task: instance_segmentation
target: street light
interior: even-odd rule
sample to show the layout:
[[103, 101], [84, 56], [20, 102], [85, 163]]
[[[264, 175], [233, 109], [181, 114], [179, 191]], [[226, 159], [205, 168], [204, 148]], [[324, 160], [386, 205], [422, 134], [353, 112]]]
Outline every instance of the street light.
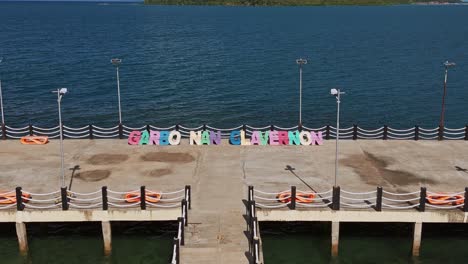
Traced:
[[456, 65], [456, 64], [452, 62], [447, 61], [443, 64], [445, 67], [445, 72], [444, 87], [442, 101], [442, 105], [440, 119], [439, 125], [440, 127], [444, 127], [444, 123], [445, 107], [445, 101], [447, 85], [448, 69], [448, 68]]
[[122, 62], [122, 59], [114, 58], [115, 59], [111, 59], [111, 63], [116, 67], [117, 85], [118, 93], [118, 102], [119, 120], [119, 124], [122, 124], [121, 106], [120, 93], [120, 89], [119, 72], [119, 66]]
[[300, 88], [299, 86], [299, 91], [299, 125], [302, 125], [302, 66], [306, 64], [307, 64], [307, 60], [302, 58], [300, 58], [296, 60], [296, 62], [299, 66]]
[[[5, 125], [4, 115], [3, 102], [2, 92], [1, 79], [0, 80], [0, 105], [2, 122], [2, 126]], [[0, 64], [2, 63], [3, 59], [4, 58], [0, 58]]]
[[58, 110], [59, 116], [59, 124], [60, 142], [61, 162], [61, 187], [65, 187], [65, 181], [64, 160], [63, 141], [63, 131], [62, 127], [61, 108], [61, 100], [63, 96], [64, 95], [68, 92], [67, 88], [59, 88], [55, 91], [52, 91], [53, 93], [57, 93]]
[[336, 144], [335, 163], [335, 171], [334, 186], [337, 186], [338, 165], [338, 151], [339, 135], [340, 131], [339, 133], [340, 108], [340, 99], [342, 94], [345, 94], [345, 92], [341, 92], [340, 89], [338, 89], [334, 88], [330, 90], [331, 95], [335, 96], [337, 101], [337, 115], [336, 134]]

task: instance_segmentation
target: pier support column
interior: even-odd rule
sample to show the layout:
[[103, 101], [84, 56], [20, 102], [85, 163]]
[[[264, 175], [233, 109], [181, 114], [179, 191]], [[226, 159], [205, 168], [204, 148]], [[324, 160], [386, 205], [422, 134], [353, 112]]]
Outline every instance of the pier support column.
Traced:
[[331, 233], [331, 253], [332, 257], [334, 257], [338, 256], [339, 242], [339, 230], [340, 222], [332, 222]]
[[16, 232], [18, 240], [20, 254], [25, 255], [28, 253], [28, 244], [27, 235], [26, 226], [24, 222], [16, 222]]
[[109, 256], [111, 253], [112, 247], [112, 243], [111, 236], [112, 238], [111, 231], [111, 226], [109, 221], [103, 221], [101, 222], [102, 226], [102, 230], [104, 245], [104, 254], [105, 256]]
[[422, 223], [418, 222], [417, 222], [415, 223], [414, 224], [414, 231], [413, 242], [412, 251], [412, 255], [417, 257], [418, 256], [420, 255], [420, 251], [422, 232]]

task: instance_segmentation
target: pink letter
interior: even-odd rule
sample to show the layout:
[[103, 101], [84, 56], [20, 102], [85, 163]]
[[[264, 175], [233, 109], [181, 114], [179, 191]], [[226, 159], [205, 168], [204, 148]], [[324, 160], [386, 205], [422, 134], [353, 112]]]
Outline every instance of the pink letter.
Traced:
[[270, 145], [279, 145], [278, 131], [271, 131], [269, 137], [270, 140], [269, 140]]
[[149, 145], [159, 145], [159, 141], [160, 135], [159, 131], [152, 131], [151, 129], [150, 134]]
[[289, 141], [288, 132], [286, 131], [278, 131], [279, 143], [281, 145], [289, 145]]
[[312, 145], [318, 144], [316, 145], [322, 145], [323, 143], [323, 138], [322, 133], [320, 130], [317, 134], [311, 131]]
[[251, 137], [251, 145], [260, 145], [259, 132], [260, 131], [253, 131]]
[[133, 131], [129, 134], [128, 143], [130, 145], [138, 145], [140, 140], [141, 134], [141, 132], [139, 131]]

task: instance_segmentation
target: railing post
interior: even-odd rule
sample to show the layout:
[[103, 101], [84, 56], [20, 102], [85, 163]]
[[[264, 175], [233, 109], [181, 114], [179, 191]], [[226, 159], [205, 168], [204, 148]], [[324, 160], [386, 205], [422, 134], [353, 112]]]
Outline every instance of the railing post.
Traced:
[[69, 209], [68, 199], [67, 188], [68, 187], [61, 187], [61, 198], [62, 210], [66, 211], [67, 210]]
[[33, 136], [34, 134], [33, 127], [30, 123], [29, 125], [29, 136]]
[[184, 245], [185, 244], [184, 241], [185, 240], [184, 237], [184, 230], [185, 228], [184, 223], [184, 219], [182, 217], [178, 217], [179, 226], [181, 227], [180, 233], [181, 231], [180, 245]]
[[253, 260], [255, 264], [259, 264], [259, 249], [260, 245], [259, 244], [259, 240], [258, 238], [254, 238], [253, 243], [253, 252], [254, 252], [253, 256]]
[[1, 127], [2, 133], [2, 139], [5, 140], [7, 139], [6, 125], [2, 123]]
[[188, 209], [191, 209], [191, 203], [192, 199], [190, 198], [192, 198], [191, 191], [191, 187], [190, 185], [186, 185], [185, 188], [185, 198], [187, 201], [188, 205]]
[[465, 187], [464, 201], [464, 205], [463, 210], [464, 212], [468, 212], [468, 187]]
[[330, 139], [330, 125], [327, 125], [326, 128], [325, 135], [325, 139], [328, 140]]
[[420, 199], [419, 203], [420, 203], [419, 207], [419, 211], [422, 212], [426, 211], [425, 210], [426, 198], [427, 194], [426, 196], [426, 189], [425, 187], [421, 187], [420, 192]]
[[340, 210], [340, 187], [338, 186], [333, 186], [332, 203], [332, 210]]
[[206, 128], [206, 124], [203, 124], [203, 128], [202, 126], [203, 131], [206, 131], [207, 127]]
[[302, 130], [302, 123], [299, 123], [298, 126], [298, 131], [301, 132]]
[[89, 139], [93, 140], [92, 139], [94, 138], [93, 133], [93, 127], [91, 124], [87, 127], [89, 127]]
[[141, 186], [140, 189], [140, 204], [141, 210], [146, 210], [146, 191], [145, 186]]
[[296, 208], [296, 186], [291, 186], [291, 196], [290, 201], [291, 201], [290, 205], [290, 209], [295, 210]]
[[415, 131], [414, 140], [417, 140], [415, 141], [419, 140], [419, 127], [417, 124], [415, 127]]
[[250, 185], [248, 187], [248, 202], [253, 201], [251, 200], [255, 200], [253, 199], [254, 187]]
[[439, 125], [438, 132], [438, 140], [443, 140], [444, 128], [444, 126]]
[[179, 131], [179, 126], [181, 125], [177, 124], [175, 126], [175, 130], [178, 131]]
[[122, 123], [119, 123], [118, 127], [119, 139], [123, 139], [123, 127]]
[[188, 226], [188, 213], [187, 204], [187, 200], [183, 199], [181, 202], [182, 216], [183, 214], [184, 218], [185, 226]]
[[270, 125], [270, 131], [274, 131], [275, 130], [274, 125]]
[[151, 129], [149, 124], [147, 124], [146, 127], [146, 129], [148, 132], [149, 133]]
[[468, 140], [468, 123], [465, 127], [465, 136], [464, 140]]
[[102, 189], [102, 209], [104, 210], [108, 210], [108, 203], [107, 190], [107, 186], [103, 186]]
[[382, 204], [383, 188], [381, 187], [377, 187], [377, 191], [376, 206], [376, 211], [382, 211]]
[[383, 140], [387, 140], [388, 138], [388, 126], [386, 125], [384, 125], [383, 132]]
[[174, 238], [173, 244], [176, 248], [175, 254], [176, 256], [175, 255], [176, 264], [180, 264], [180, 246], [178, 238]]
[[22, 188], [20, 187], [16, 187], [16, 201], [17, 209], [18, 211], [22, 211], [24, 208], [23, 200], [22, 195]]
[[358, 131], [357, 127], [358, 128], [356, 124], [354, 124], [353, 127], [353, 140], [356, 140], [358, 135], [357, 134], [357, 129]]

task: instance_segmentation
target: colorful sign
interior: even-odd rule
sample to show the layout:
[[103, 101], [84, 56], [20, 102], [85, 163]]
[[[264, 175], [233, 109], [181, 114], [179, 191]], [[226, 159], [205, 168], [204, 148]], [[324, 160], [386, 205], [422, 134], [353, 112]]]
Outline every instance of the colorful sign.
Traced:
[[[244, 130], [236, 130], [229, 133], [229, 144], [234, 145], [241, 145], [245, 146], [252, 145], [323, 145], [323, 139], [322, 132], [302, 131], [279, 131], [275, 130], [269, 131], [252, 131], [251, 137], [247, 137]], [[151, 131], [144, 130], [146, 131], [132, 131], [129, 136], [128, 141], [128, 145], [179, 145], [181, 140], [182, 134], [178, 131]], [[189, 145], [222, 145], [222, 135], [220, 131], [214, 131], [204, 130], [202, 131], [190, 131], [189, 138]]]

